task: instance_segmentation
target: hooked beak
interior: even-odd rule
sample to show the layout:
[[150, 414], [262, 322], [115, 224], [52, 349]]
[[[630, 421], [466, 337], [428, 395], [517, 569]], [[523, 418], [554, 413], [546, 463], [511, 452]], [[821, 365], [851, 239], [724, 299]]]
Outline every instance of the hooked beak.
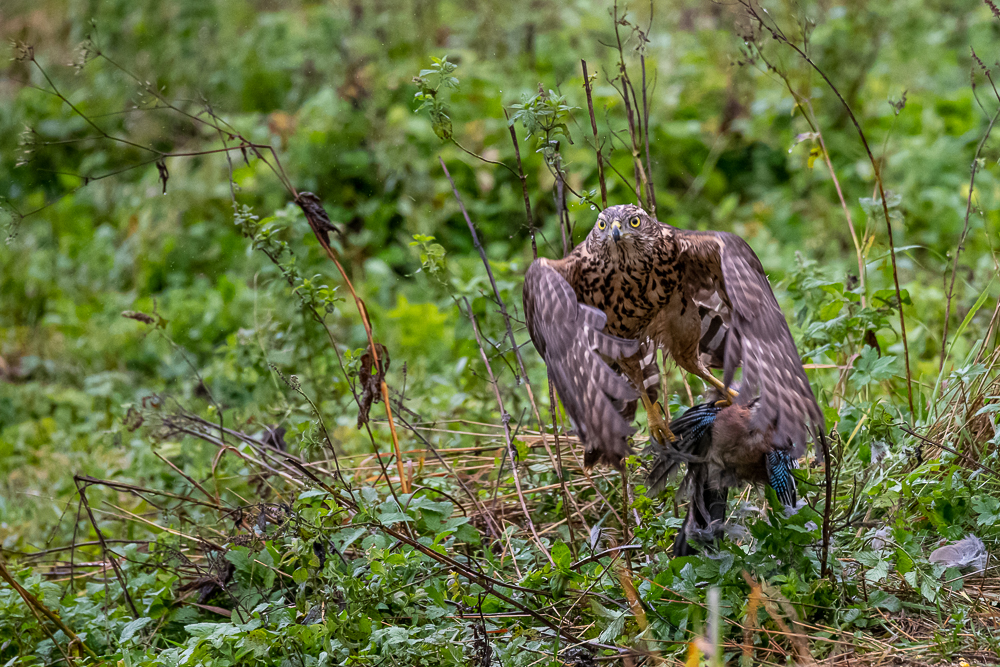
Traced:
[[616, 221], [616, 222], [612, 223], [612, 227], [611, 232], [613, 238], [616, 242], [620, 240], [621, 236], [621, 230], [620, 223]]

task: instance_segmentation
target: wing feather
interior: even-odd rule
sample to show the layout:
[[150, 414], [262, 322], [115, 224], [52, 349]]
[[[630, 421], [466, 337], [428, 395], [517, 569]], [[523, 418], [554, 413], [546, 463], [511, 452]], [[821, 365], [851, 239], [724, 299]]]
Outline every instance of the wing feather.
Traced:
[[743, 239], [728, 232], [700, 233], [686, 232], [684, 236], [685, 250], [715, 268], [714, 285], [730, 308], [729, 331], [725, 338], [724, 381], [729, 386], [737, 368], [742, 365], [742, 378], [739, 402], [747, 402], [760, 396], [753, 426], [760, 428], [774, 427], [773, 442], [777, 449], [789, 450], [795, 458], [803, 455], [811, 430], [816, 434], [825, 432], [825, 420], [815, 398], [790, 332], [758, 257]]
[[585, 446], [585, 462], [588, 466], [601, 462], [620, 468], [622, 459], [632, 453], [627, 439], [635, 431], [618, 412], [626, 402], [639, 398], [637, 393], [622, 376], [612, 370], [601, 355], [614, 359], [630, 356], [638, 352], [639, 342], [612, 336], [603, 332], [607, 319], [603, 312], [578, 302], [575, 292], [565, 278], [544, 260], [536, 260], [525, 274], [523, 297], [526, 322], [532, 341], [547, 364], [550, 376], [567, 412]]

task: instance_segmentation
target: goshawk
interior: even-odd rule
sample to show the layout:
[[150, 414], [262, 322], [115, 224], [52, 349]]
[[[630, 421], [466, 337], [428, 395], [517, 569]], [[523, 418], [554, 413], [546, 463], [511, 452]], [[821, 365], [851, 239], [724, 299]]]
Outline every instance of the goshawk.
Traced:
[[[769, 433], [774, 449], [800, 458], [811, 432], [819, 434], [826, 428], [788, 327], [760, 262], [747, 243], [732, 233], [685, 231], [658, 222], [636, 205], [619, 205], [602, 210], [587, 239], [562, 260], [538, 259], [526, 271], [523, 298], [527, 327], [534, 344], [545, 361], [560, 398], [585, 447], [585, 465], [602, 462], [618, 468], [631, 451], [627, 438], [634, 432], [625, 416], [640, 397], [647, 411], [652, 435], [662, 442], [675, 440], [647, 389], [650, 373], [644, 369], [659, 347], [683, 369], [736, 398], [737, 404], [756, 403], [749, 429]], [[741, 392], [728, 389], [738, 367], [742, 367]], [[712, 367], [724, 368], [722, 381], [710, 373]]]

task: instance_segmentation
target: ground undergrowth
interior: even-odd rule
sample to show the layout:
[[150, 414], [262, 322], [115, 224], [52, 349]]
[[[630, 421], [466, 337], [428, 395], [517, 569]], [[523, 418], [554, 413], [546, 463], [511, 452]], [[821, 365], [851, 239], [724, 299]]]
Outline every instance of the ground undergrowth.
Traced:
[[[998, 287], [996, 283], [997, 153], [989, 139], [1000, 105], [989, 57], [966, 48], [997, 48], [1000, 13], [991, 2], [946, 9], [915, 2], [880, 8], [772, 7], [741, 1], [709, 11], [677, 3], [658, 15], [646, 8], [534, 6], [539, 24], [508, 7], [509, 27], [488, 26], [450, 3], [404, 3], [406, 12], [304, 6], [272, 12], [240, 5], [253, 30], [216, 27], [193, 5], [170, 16], [162, 50], [139, 48], [160, 10], [104, 8], [110, 15], [67, 18], [70, 34], [87, 40], [72, 54], [25, 11], [5, 81], [21, 140], [0, 163], [11, 184], [1, 199], [9, 240], [0, 257], [0, 472], [0, 665], [451, 665], [992, 664], [998, 661], [1000, 585], [992, 559], [1000, 534]], [[553, 394], [521, 320], [520, 280], [534, 256], [559, 256], [586, 235], [599, 207], [636, 200], [675, 226], [734, 230], [749, 239], [771, 275], [830, 429], [830, 456], [820, 464], [812, 451], [795, 470], [803, 503], [794, 514], [751, 488], [731, 499], [727, 538], [710, 554], [670, 558], [687, 499], [646, 494], [643, 416], [626, 473], [582, 467], [579, 445]], [[675, 416], [695, 403], [703, 388], [662, 359], [668, 408]], [[931, 555], [970, 536], [979, 540], [966, 560]], [[907, 89], [893, 78], [916, 62], [925, 88]], [[196, 51], [206, 29], [240, 48]]]

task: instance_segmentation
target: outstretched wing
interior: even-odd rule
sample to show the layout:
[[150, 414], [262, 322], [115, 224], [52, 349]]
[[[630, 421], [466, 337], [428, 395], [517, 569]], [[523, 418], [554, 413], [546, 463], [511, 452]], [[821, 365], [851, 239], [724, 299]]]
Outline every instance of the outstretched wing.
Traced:
[[691, 259], [703, 263], [705, 284], [697, 288], [707, 292], [716, 291], [729, 308], [729, 331], [725, 337], [724, 382], [730, 384], [740, 364], [743, 370], [739, 403], [745, 403], [758, 396], [760, 400], [752, 425], [756, 428], [774, 427], [774, 445], [798, 458], [803, 454], [811, 429], [817, 434], [825, 432], [825, 421], [806, 376], [787, 323], [779, 307], [759, 259], [744, 240], [734, 234], [723, 232], [676, 232], [680, 251]]
[[602, 462], [619, 468], [623, 459], [632, 452], [626, 440], [634, 431], [619, 412], [625, 403], [639, 396], [623, 377], [613, 371], [600, 355], [616, 360], [636, 354], [640, 342], [620, 338], [603, 333], [607, 318], [601, 311], [578, 302], [574, 290], [562, 275], [548, 264], [548, 260], [540, 259], [532, 263], [525, 275], [523, 298], [526, 322], [532, 341], [543, 358], [567, 413], [585, 446], [585, 464], [589, 466]]

